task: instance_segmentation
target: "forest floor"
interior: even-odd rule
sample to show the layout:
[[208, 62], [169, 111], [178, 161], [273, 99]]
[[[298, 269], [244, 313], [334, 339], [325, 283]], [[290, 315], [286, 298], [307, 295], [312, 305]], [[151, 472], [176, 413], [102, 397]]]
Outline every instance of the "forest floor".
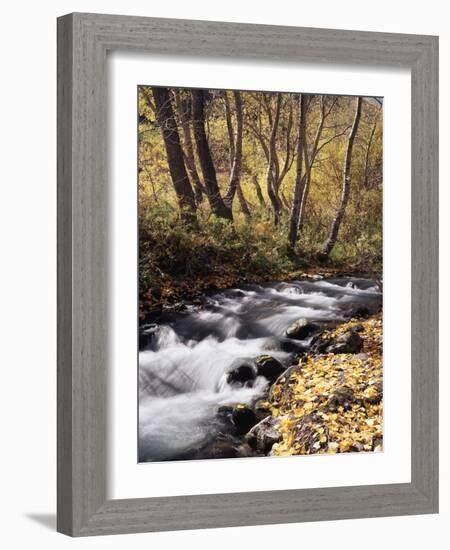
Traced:
[[258, 284], [276, 281], [330, 277], [342, 274], [350, 275], [370, 274], [376, 279], [380, 278], [382, 260], [378, 245], [371, 244], [364, 247], [348, 246], [338, 243], [326, 261], [319, 261], [317, 252], [323, 237], [316, 237], [316, 241], [306, 240], [302, 250], [291, 251], [286, 243], [286, 226], [274, 228], [271, 222], [255, 220], [254, 225], [246, 224], [234, 227], [215, 219], [203, 223], [199, 229], [188, 231], [174, 219], [162, 216], [158, 210], [150, 210], [140, 216], [139, 251], [139, 305], [141, 321], [153, 309], [201, 300], [202, 295], [211, 291], [222, 290], [244, 284]]

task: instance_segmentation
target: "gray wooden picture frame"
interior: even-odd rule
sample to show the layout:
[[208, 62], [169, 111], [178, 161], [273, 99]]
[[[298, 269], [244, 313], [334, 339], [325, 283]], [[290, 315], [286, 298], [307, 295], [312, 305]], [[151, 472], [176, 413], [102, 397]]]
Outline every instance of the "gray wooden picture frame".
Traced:
[[[58, 481], [57, 530], [73, 536], [236, 526], [429, 513], [438, 512], [438, 37], [426, 36], [120, 16], [76, 13], [58, 18]], [[161, 54], [258, 59], [285, 62], [309, 62], [409, 67], [412, 74], [412, 385], [411, 404], [412, 424], [411, 483], [118, 500], [107, 500], [106, 452], [108, 344], [107, 300], [108, 190], [106, 148], [106, 51], [125, 50]]]

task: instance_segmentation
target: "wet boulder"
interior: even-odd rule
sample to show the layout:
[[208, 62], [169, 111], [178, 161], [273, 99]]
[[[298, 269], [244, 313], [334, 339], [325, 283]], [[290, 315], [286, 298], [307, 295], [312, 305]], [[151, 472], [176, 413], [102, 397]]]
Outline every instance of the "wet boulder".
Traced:
[[330, 353], [337, 354], [346, 353], [351, 354], [358, 353], [362, 350], [363, 346], [363, 340], [359, 334], [354, 331], [350, 330], [331, 340], [332, 341], [327, 344], [325, 352]]
[[252, 364], [248, 363], [242, 363], [231, 368], [227, 375], [226, 379], [229, 385], [239, 385], [252, 386], [255, 379], [257, 375], [256, 368]]
[[251, 429], [246, 436], [246, 441], [251, 448], [260, 454], [267, 455], [271, 450], [274, 444], [280, 442], [282, 439], [282, 434], [277, 430], [278, 423], [277, 419], [271, 416], [265, 418]]
[[311, 322], [306, 319], [299, 319], [290, 325], [286, 330], [286, 337], [297, 340], [303, 340], [312, 336], [313, 335], [321, 331], [321, 327], [316, 323]]
[[225, 405], [221, 406], [217, 409], [216, 417], [216, 421], [218, 425], [226, 429], [231, 429], [232, 431], [233, 425], [232, 417], [233, 411], [233, 407]]
[[233, 408], [232, 417], [233, 422], [236, 430], [238, 434], [243, 435], [247, 433], [257, 422], [256, 416], [254, 412], [251, 408], [244, 404], [238, 404]]
[[262, 355], [257, 357], [255, 363], [256, 365], [257, 375], [266, 378], [272, 384], [286, 369], [281, 362], [269, 355]]
[[141, 326], [139, 329], [139, 349], [141, 350], [147, 348], [151, 348], [155, 341], [158, 332], [159, 326], [155, 323], [152, 323]]
[[309, 346], [300, 341], [291, 338], [285, 337], [279, 340], [279, 348], [284, 352], [292, 354], [300, 355], [309, 349]]
[[[236, 429], [235, 417], [238, 424], [242, 419], [242, 423], [245, 416], [245, 412], [239, 416], [235, 410], [237, 406], [224, 405], [218, 407], [213, 422], [213, 431], [220, 434], [230, 436], [224, 439], [235, 439], [235, 435], [243, 435]], [[240, 444], [240, 440], [236, 441]]]
[[257, 422], [259, 422], [265, 418], [272, 415], [271, 414], [270, 403], [261, 400], [256, 402], [253, 408], [254, 411], [256, 416]]

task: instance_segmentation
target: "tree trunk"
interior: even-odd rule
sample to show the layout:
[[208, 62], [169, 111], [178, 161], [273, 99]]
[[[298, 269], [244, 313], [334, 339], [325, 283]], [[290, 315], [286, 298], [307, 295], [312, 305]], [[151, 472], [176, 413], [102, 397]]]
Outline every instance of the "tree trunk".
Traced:
[[373, 125], [369, 138], [365, 154], [364, 163], [364, 169], [363, 184], [366, 189], [370, 188], [369, 187], [368, 176], [369, 171], [370, 151], [371, 147], [374, 136], [376, 130], [378, 118], [378, 113], [376, 117], [375, 117]]
[[207, 197], [213, 212], [217, 217], [223, 218], [232, 221], [232, 211], [223, 201], [218, 184], [215, 169], [205, 131], [204, 106], [204, 101], [203, 90], [192, 89], [194, 138], [196, 143], [198, 158], [199, 158]]
[[299, 222], [299, 218], [305, 180], [303, 176], [303, 154], [305, 145], [306, 127], [306, 99], [303, 93], [299, 97], [299, 114], [300, 118], [299, 123], [299, 127], [297, 155], [297, 164], [296, 177], [294, 189], [294, 195], [291, 212], [289, 228], [288, 241], [290, 247], [293, 251], [298, 237]]
[[281, 93], [277, 93], [276, 98], [276, 107], [274, 116], [272, 117], [271, 128], [268, 151], [269, 155], [267, 169], [266, 178], [267, 192], [273, 208], [274, 216], [274, 225], [276, 226], [279, 224], [281, 205], [275, 191], [275, 177], [276, 165], [275, 157], [276, 153], [275, 149], [277, 129], [278, 128], [282, 98]]
[[155, 203], [158, 203], [158, 199], [156, 191], [154, 182], [151, 171], [149, 171], [147, 167], [144, 167], [144, 169], [149, 180], [152, 188], [152, 193]]
[[288, 200], [285, 195], [283, 191], [280, 191], [280, 197], [281, 201], [285, 208], [285, 209], [289, 211], [290, 209], [289, 201]]
[[168, 89], [163, 87], [152, 87], [153, 97], [155, 102], [156, 116], [159, 125], [161, 129], [166, 150], [169, 169], [178, 200], [182, 220], [187, 223], [191, 224], [196, 222], [196, 208], [194, 195], [186, 169], [184, 162], [182, 149]]
[[274, 187], [276, 195], [280, 199], [282, 203], [284, 202], [280, 195], [280, 189], [285, 177], [289, 171], [293, 163], [295, 155], [294, 156], [295, 143], [291, 146], [291, 136], [293, 125], [294, 111], [293, 107], [294, 102], [294, 98], [291, 96], [289, 99], [289, 113], [286, 128], [286, 153], [282, 168], [279, 168], [279, 162], [277, 158], [277, 163], [278, 169], [276, 175], [276, 179], [274, 183]]
[[[237, 191], [240, 187], [240, 176], [242, 156], [243, 117], [242, 114], [242, 99], [239, 91], [234, 91], [233, 93], [235, 102], [236, 114], [236, 130], [235, 139], [231, 140], [233, 133], [228, 123], [230, 142], [230, 154], [232, 151], [233, 157], [228, 190], [227, 191], [223, 199], [226, 206], [231, 209], [234, 197]], [[227, 121], [232, 119], [228, 103], [226, 101], [227, 111]], [[241, 196], [243, 199], [242, 191], [241, 189]]]
[[234, 132], [233, 128], [231, 112], [231, 108], [229, 102], [228, 95], [226, 91], [223, 92], [223, 97], [225, 105], [225, 116], [227, 128], [229, 145], [229, 161], [230, 173], [232, 169], [235, 151]]
[[251, 212], [242, 190], [242, 189], [240, 182], [237, 188], [237, 195], [239, 202], [240, 208], [247, 220], [251, 219]]
[[254, 185], [256, 191], [256, 195], [259, 202], [261, 206], [266, 207], [265, 201], [262, 192], [261, 188], [259, 184], [257, 175], [256, 174], [252, 176], [252, 181]]
[[323, 260], [327, 258], [335, 245], [341, 223], [343, 219], [350, 194], [351, 186], [351, 178], [350, 180], [353, 148], [354, 142], [358, 127], [361, 114], [362, 98], [358, 97], [356, 100], [355, 114], [353, 124], [348, 139], [343, 174], [342, 190], [340, 204], [333, 219], [328, 237], [323, 246], [320, 255]]
[[302, 233], [304, 222], [305, 217], [306, 205], [308, 199], [310, 186], [311, 182], [311, 172], [308, 170], [304, 176], [304, 180], [302, 196], [301, 200], [299, 216], [298, 225], [298, 236], [300, 237]]
[[300, 208], [298, 228], [298, 234], [300, 238], [303, 229], [306, 206], [310, 188], [312, 168], [316, 158], [318, 151], [319, 144], [326, 118], [331, 112], [335, 104], [335, 100], [331, 105], [327, 113], [325, 109], [325, 101], [324, 96], [320, 96], [320, 119], [316, 131], [311, 152], [311, 154], [308, 154], [308, 146], [306, 142], [306, 134], [305, 137], [305, 158], [306, 172], [303, 177], [305, 178]]
[[203, 186], [202, 184], [196, 168], [194, 152], [190, 124], [189, 115], [178, 91], [174, 91], [177, 110], [183, 133], [186, 165], [188, 171], [195, 191], [195, 197], [197, 204], [201, 203], [203, 199]]

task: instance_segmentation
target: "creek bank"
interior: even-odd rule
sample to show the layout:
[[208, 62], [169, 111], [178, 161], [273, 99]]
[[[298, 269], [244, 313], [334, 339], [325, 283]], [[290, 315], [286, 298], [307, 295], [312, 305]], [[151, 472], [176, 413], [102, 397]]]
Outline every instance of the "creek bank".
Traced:
[[269, 381], [264, 394], [251, 406], [238, 404], [232, 410], [232, 420], [236, 432], [243, 439], [234, 441], [235, 456], [290, 455], [305, 454], [381, 451], [383, 443], [382, 418], [383, 383], [382, 378], [382, 325], [381, 312], [362, 321], [358, 318], [342, 323], [333, 330], [323, 329], [313, 342], [311, 348], [281, 373], [275, 381]]

